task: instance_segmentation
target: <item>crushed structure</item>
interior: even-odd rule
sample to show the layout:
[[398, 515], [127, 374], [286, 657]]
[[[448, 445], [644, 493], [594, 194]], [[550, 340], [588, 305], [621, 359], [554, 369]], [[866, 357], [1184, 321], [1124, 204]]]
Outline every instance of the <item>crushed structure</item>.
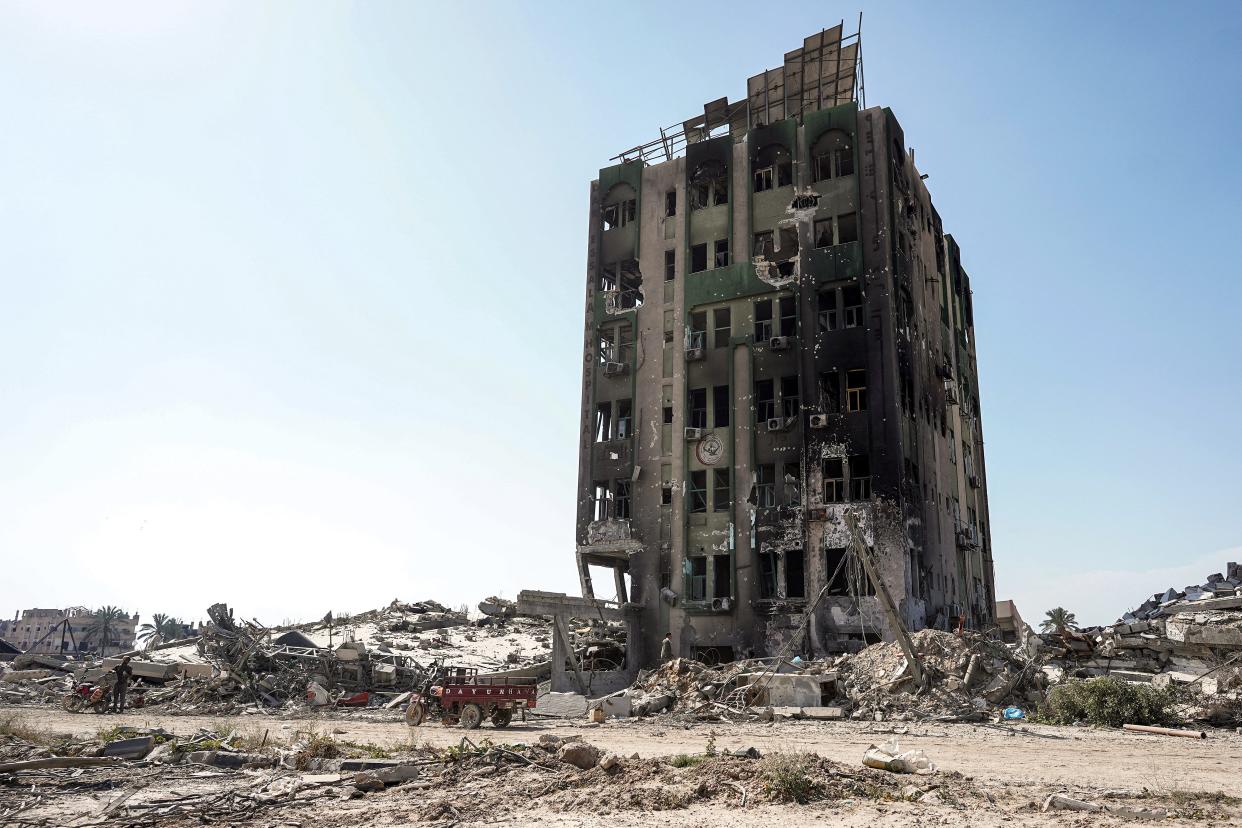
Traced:
[[861, 524], [906, 629], [981, 630], [992, 625], [995, 598], [971, 286], [957, 241], [946, 233], [895, 114], [864, 102], [859, 38], [836, 26], [809, 37], [778, 67], [749, 79], [746, 99], [708, 102], [701, 114], [622, 154], [592, 182], [589, 216], [577, 518], [577, 562], [583, 598], [609, 597], [636, 612], [641, 632], [631, 643], [631, 669], [656, 664], [663, 635], [672, 632], [675, 655], [713, 663], [776, 653], [798, 636], [807, 655], [856, 651], [895, 634], [859, 562], [848, 555], [847, 513]]

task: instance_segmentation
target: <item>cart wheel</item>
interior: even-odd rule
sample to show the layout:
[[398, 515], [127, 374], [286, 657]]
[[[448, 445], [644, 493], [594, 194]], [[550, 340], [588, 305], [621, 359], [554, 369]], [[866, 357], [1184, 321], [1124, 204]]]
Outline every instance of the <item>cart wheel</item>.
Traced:
[[62, 700], [62, 708], [69, 712], [77, 713], [82, 711], [86, 703], [82, 696], [75, 692], [63, 694]]
[[412, 702], [407, 708], [405, 716], [407, 724], [411, 727], [418, 727], [426, 718], [426, 707], [420, 702]]
[[480, 726], [483, 718], [483, 714], [481, 708], [476, 704], [468, 704], [462, 707], [460, 718], [461, 723], [464, 728], [469, 730], [476, 729]]
[[502, 728], [506, 727], [511, 723], [513, 714], [511, 709], [503, 708], [497, 708], [492, 714], [491, 721], [494, 726], [498, 728]]

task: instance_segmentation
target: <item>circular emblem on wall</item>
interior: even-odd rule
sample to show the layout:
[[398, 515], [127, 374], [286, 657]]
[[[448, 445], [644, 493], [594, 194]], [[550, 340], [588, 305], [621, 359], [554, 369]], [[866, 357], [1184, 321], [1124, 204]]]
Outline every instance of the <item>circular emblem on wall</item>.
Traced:
[[724, 444], [714, 433], [710, 433], [697, 443], [696, 450], [697, 457], [702, 464], [709, 466], [713, 466], [720, 462], [724, 455]]

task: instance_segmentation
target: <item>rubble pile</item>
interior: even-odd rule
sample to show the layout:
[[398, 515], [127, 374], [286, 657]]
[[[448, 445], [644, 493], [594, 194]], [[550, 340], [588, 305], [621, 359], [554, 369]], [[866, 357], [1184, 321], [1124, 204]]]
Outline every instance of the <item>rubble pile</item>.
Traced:
[[1192, 585], [1181, 591], [1170, 589], [1151, 596], [1113, 625], [1076, 631], [1065, 630], [1038, 636], [1031, 645], [1032, 654], [1049, 660], [1045, 670], [1053, 681], [1108, 676], [1128, 681], [1183, 689], [1199, 709], [1188, 712], [1188, 717], [1235, 724], [1242, 715], [1242, 566], [1230, 562], [1226, 574], [1210, 574], [1201, 585]]

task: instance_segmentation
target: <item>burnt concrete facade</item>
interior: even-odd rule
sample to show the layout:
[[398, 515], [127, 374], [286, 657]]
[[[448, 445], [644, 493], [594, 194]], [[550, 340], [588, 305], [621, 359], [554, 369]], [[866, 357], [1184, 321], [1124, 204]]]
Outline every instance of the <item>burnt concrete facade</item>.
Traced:
[[672, 632], [675, 654], [711, 660], [773, 654], [802, 631], [797, 649], [814, 654], [848, 651], [892, 635], [859, 563], [847, 553], [846, 511], [857, 515], [907, 628], [988, 628], [993, 624], [994, 586], [970, 281], [957, 243], [946, 233], [893, 112], [834, 101], [775, 121], [758, 115], [753, 106], [722, 135], [688, 129], [684, 155], [650, 163], [641, 157], [601, 169], [589, 199], [576, 557], [584, 597], [612, 597], [637, 609], [641, 634], [630, 644], [636, 667], [656, 662], [663, 635]]

